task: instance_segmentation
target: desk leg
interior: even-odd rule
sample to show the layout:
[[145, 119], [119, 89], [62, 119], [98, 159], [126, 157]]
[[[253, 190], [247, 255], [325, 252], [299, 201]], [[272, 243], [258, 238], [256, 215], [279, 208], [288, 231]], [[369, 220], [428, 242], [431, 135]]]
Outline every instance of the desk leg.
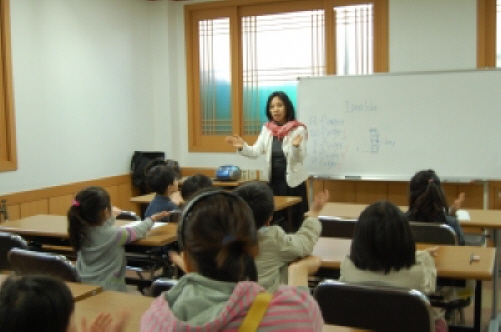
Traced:
[[491, 318], [488, 331], [491, 332], [499, 332], [499, 324], [501, 316], [498, 314], [497, 305], [498, 284], [499, 270], [500, 266], [499, 265], [499, 251], [501, 246], [499, 242], [499, 230], [493, 228], [492, 232], [493, 240], [496, 248], [496, 252], [494, 266], [492, 288], [492, 299]]
[[481, 332], [481, 314], [482, 292], [482, 283], [480, 280], [476, 280], [475, 291], [473, 300], [474, 302], [474, 321], [472, 327], [468, 326], [464, 326], [450, 325], [448, 331], [451, 332], [467, 332], [465, 331]]
[[480, 332], [481, 330], [481, 313], [482, 293], [482, 282], [478, 280], [476, 281], [475, 296], [474, 302], [475, 300], [474, 311], [474, 331], [476, 331]]

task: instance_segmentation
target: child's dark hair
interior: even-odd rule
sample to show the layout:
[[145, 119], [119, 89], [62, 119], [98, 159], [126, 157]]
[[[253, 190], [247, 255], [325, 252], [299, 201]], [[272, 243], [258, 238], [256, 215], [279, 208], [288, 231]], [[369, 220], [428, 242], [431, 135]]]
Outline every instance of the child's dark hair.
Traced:
[[95, 226], [100, 225], [103, 221], [103, 211], [108, 208], [111, 212], [111, 203], [109, 193], [101, 187], [95, 186], [91, 186], [81, 190], [76, 196], [67, 214], [68, 222], [68, 231], [71, 245], [75, 251], [79, 251], [87, 237], [87, 226]]
[[252, 181], [244, 184], [232, 190], [234, 194], [241, 197], [249, 206], [253, 214], [257, 229], [262, 228], [274, 213], [274, 199], [272, 190], [267, 184], [257, 181]]
[[195, 193], [201, 189], [210, 187], [214, 186], [212, 180], [208, 176], [201, 174], [196, 174], [189, 177], [183, 181], [181, 188], [181, 194], [182, 198], [186, 201]]
[[246, 280], [257, 281], [257, 270], [254, 260], [257, 250], [257, 234], [252, 214], [247, 204], [239, 197], [231, 193], [220, 190], [202, 190], [189, 201], [186, 205], [178, 232], [183, 244], [183, 248], [199, 274], [214, 280], [232, 282], [237, 282]]
[[378, 271], [383, 271], [387, 273], [391, 270], [398, 271], [404, 268], [409, 268], [415, 264], [415, 254], [416, 248], [414, 238], [407, 218], [403, 212], [394, 204], [386, 201], [379, 201], [368, 206], [361, 214], [355, 228], [350, 253], [350, 258], [356, 267], [361, 270]]
[[74, 304], [71, 292], [64, 282], [54, 277], [39, 275], [28, 275], [21, 277], [9, 277], [2, 285], [0, 289], [0, 331], [19, 332], [31, 331], [44, 332], [66, 332], [74, 309]]
[[435, 222], [445, 222], [445, 217], [449, 208], [445, 194], [441, 185], [440, 180], [433, 170], [429, 169], [430, 170], [423, 170], [418, 172], [411, 178], [409, 190], [409, 217], [412, 221]]
[[173, 168], [169, 166], [161, 165], [152, 167], [147, 173], [146, 176], [146, 182], [150, 189], [159, 195], [165, 195], [167, 190], [168, 186], [173, 185], [174, 181], [177, 179], [177, 175]]
[[267, 117], [270, 122], [273, 118], [270, 111], [270, 106], [272, 101], [274, 97], [278, 97], [283, 103], [285, 107], [286, 113], [286, 119], [287, 121], [291, 121], [296, 119], [295, 114], [295, 109], [290, 99], [286, 93], [282, 91], [276, 91], [272, 93], [271, 93], [267, 100], [265, 112]]

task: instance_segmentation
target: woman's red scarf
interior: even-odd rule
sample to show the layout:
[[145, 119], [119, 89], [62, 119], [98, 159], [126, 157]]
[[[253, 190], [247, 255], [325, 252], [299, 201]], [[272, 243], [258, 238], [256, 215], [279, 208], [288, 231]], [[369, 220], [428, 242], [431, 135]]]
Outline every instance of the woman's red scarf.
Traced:
[[304, 126], [306, 130], [306, 125], [296, 120], [291, 120], [293, 121], [288, 121], [288, 122], [281, 126], [276, 123], [277, 122], [271, 121], [270, 121], [266, 123], [266, 127], [271, 131], [272, 135], [280, 139], [281, 140], [286, 136], [290, 133], [289, 132], [296, 128], [300, 126]]

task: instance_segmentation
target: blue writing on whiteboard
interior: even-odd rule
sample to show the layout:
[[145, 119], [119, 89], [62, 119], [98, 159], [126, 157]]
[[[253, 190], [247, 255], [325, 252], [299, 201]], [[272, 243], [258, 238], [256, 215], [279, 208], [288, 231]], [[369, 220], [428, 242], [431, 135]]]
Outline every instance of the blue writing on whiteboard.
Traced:
[[380, 145], [380, 136], [379, 132], [377, 128], [371, 128], [369, 129], [370, 135], [370, 152], [372, 153], [376, 153], [379, 151]]

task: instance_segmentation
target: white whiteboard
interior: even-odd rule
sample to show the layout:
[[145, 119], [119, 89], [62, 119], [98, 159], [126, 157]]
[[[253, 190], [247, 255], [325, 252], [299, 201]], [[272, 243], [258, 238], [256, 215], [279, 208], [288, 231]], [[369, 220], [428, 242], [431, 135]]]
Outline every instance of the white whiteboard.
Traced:
[[331, 76], [300, 78], [298, 86], [298, 118], [308, 126], [307, 164], [310, 175], [325, 177], [408, 179], [418, 170], [432, 168], [443, 178], [456, 179], [501, 179], [501, 70], [496, 70], [460, 71], [384, 74], [360, 76]]

